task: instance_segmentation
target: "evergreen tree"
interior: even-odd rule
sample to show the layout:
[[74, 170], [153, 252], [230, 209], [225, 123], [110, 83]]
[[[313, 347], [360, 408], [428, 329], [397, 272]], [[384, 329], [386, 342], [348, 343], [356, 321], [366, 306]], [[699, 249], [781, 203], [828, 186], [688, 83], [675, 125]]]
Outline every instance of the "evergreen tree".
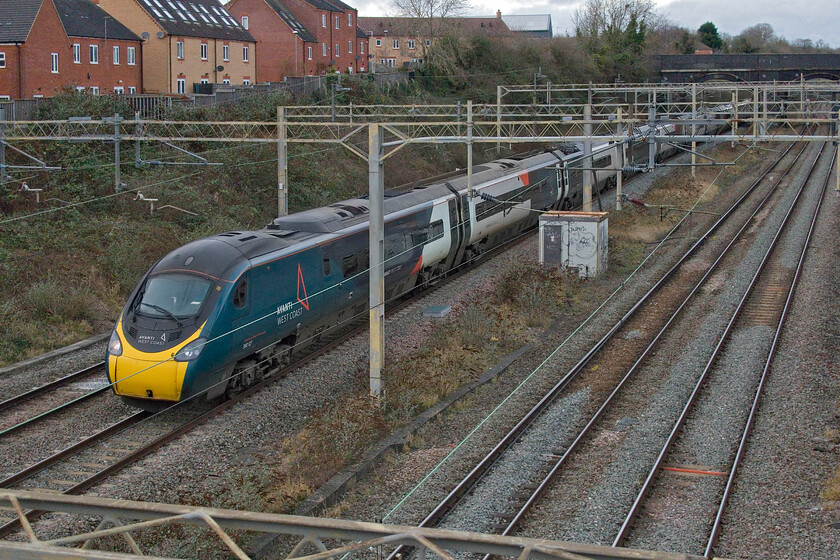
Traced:
[[720, 50], [723, 45], [723, 41], [720, 36], [717, 28], [713, 22], [709, 21], [701, 25], [698, 30], [702, 42], [716, 51]]

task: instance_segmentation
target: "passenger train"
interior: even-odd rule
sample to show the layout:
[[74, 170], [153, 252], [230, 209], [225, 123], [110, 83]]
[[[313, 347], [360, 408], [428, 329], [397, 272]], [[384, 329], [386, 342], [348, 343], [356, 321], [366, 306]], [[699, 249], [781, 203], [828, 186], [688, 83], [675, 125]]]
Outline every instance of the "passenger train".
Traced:
[[[211, 399], [240, 392], [290, 362], [291, 355], [332, 327], [367, 310], [368, 303], [368, 199], [357, 198], [278, 218], [259, 231], [231, 231], [191, 242], [160, 259], [138, 283], [121, 313], [109, 342], [106, 356], [107, 372], [115, 393], [139, 407], [150, 408], [197, 397]], [[615, 182], [620, 144], [606, 143], [593, 147], [591, 161], [577, 145], [564, 145], [496, 160], [473, 168], [472, 193], [468, 192], [466, 172], [385, 193], [385, 300], [430, 284], [452, 270], [535, 225], [542, 211], [580, 207], [583, 193], [583, 172], [594, 168], [594, 193], [602, 191]], [[648, 164], [647, 129], [637, 129], [628, 147], [628, 160], [638, 165]], [[666, 143], [657, 144], [656, 157], [671, 155], [677, 148]], [[674, 134], [675, 125], [663, 125], [662, 133]]]

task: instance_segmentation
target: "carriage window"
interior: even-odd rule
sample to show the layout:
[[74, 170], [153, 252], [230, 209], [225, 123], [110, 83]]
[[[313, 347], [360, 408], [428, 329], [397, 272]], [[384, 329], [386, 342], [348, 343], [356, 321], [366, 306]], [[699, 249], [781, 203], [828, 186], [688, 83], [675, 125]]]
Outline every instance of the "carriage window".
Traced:
[[399, 255], [406, 251], [408, 248], [406, 235], [401, 232], [396, 232], [386, 236], [385, 241], [385, 259], [387, 260]]
[[607, 157], [602, 158], [594, 162], [593, 167], [598, 168], [605, 168], [611, 165], [611, 156], [607, 156]]
[[324, 274], [325, 276], [329, 276], [331, 270], [330, 261], [329, 257], [324, 257], [323, 262], [323, 266]]
[[358, 260], [356, 254], [352, 254], [342, 258], [342, 268], [345, 279], [346, 278], [358, 272], [359, 268]]
[[243, 278], [239, 283], [235, 289], [233, 295], [233, 304], [236, 309], [240, 309], [244, 308], [247, 302], [248, 287], [248, 283], [247, 278]]
[[431, 224], [431, 240], [435, 240], [443, 237], [443, 220], [437, 220]]

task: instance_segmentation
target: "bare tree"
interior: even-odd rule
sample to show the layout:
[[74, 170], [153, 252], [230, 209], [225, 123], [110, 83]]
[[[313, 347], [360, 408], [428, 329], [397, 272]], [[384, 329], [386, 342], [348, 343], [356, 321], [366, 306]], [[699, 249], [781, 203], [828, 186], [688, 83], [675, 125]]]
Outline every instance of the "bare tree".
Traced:
[[428, 64], [431, 52], [427, 47], [426, 39], [431, 44], [445, 32], [446, 18], [456, 17], [465, 14], [470, 8], [470, 0], [392, 0], [392, 6], [398, 15], [416, 19], [416, 35], [421, 41], [421, 50], [424, 59]]
[[607, 77], [628, 77], [639, 78], [643, 72], [643, 56], [648, 32], [661, 26], [660, 17], [656, 12], [653, 0], [586, 0], [573, 15], [577, 38], [594, 58]]

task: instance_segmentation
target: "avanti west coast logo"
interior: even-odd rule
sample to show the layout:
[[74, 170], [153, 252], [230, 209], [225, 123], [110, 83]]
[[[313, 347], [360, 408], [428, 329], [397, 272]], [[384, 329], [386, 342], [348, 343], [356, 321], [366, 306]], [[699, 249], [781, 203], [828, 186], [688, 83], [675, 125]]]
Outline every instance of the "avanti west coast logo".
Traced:
[[[276, 313], [278, 326], [302, 315], [304, 309], [308, 311], [309, 307], [308, 297], [302, 270], [301, 265], [298, 263], [297, 288], [297, 297], [295, 302], [289, 301], [277, 307]], [[300, 306], [296, 307], [299, 302]]]

